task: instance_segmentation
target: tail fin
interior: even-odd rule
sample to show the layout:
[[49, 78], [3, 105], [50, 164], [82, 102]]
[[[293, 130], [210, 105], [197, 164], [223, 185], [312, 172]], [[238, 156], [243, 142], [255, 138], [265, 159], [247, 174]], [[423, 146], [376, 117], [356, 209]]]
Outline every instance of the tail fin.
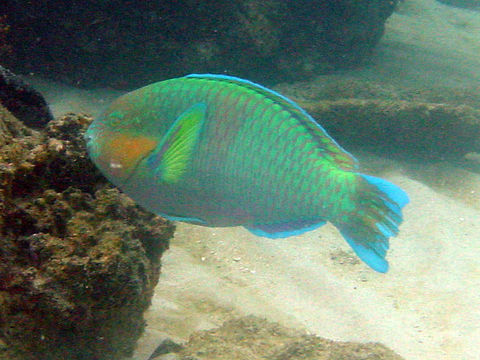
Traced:
[[359, 257], [362, 260], [374, 270], [384, 273], [388, 271], [388, 262], [384, 259], [389, 246], [389, 237], [394, 236], [398, 234], [398, 227], [402, 221], [402, 217], [401, 208], [406, 205], [409, 201], [407, 194], [401, 189], [395, 185], [385, 180], [371, 176], [359, 174], [359, 186], [355, 195], [356, 201], [356, 206], [354, 210], [338, 218], [334, 223], [340, 231], [342, 235]]

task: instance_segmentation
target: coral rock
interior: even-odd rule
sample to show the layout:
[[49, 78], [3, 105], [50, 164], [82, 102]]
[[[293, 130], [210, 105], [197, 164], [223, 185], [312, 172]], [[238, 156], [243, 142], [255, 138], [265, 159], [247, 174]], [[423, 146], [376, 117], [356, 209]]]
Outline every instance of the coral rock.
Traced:
[[360, 360], [402, 360], [403, 358], [379, 343], [369, 343], [337, 342], [295, 331], [253, 316], [232, 320], [225, 323], [220, 328], [206, 331], [200, 331], [193, 334], [188, 342], [177, 353], [179, 360], [260, 360], [264, 359], [273, 360], [335, 360], [339, 359]]
[[227, 73], [263, 83], [281, 79], [297, 79], [359, 65], [372, 54], [373, 49], [383, 34], [385, 21], [393, 12], [398, 0], [316, 0], [240, 0], [226, 1], [206, 0], [202, 1], [182, 0], [139, 3], [119, 0], [89, 2], [74, 0], [68, 2], [31, 0], [27, 2], [11, 1], [5, 12], [9, 28], [9, 42], [13, 53], [4, 62], [17, 72], [32, 72], [79, 86], [137, 87], [148, 83], [189, 73]]
[[0, 358], [28, 360], [83, 359], [118, 359], [131, 354], [144, 326], [143, 313], [149, 305], [160, 273], [160, 256], [168, 248], [168, 241], [173, 233], [173, 226], [167, 221], [137, 207], [131, 199], [108, 185], [89, 161], [85, 152], [82, 135], [91, 119], [71, 114], [50, 123], [44, 132], [29, 131], [5, 111], [0, 113], [0, 135], [5, 141], [0, 149], [0, 337], [5, 345], [0, 351]]

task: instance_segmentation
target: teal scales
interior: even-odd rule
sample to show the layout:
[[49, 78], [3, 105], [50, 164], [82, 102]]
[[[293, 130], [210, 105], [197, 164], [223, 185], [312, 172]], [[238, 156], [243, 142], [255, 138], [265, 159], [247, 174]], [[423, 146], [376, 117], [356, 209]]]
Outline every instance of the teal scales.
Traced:
[[335, 225], [360, 258], [376, 271], [385, 272], [389, 269], [385, 259], [389, 237], [396, 235], [402, 219], [401, 208], [408, 203], [408, 196], [397, 186], [382, 179], [358, 173], [356, 160], [336, 143], [306, 112], [293, 102], [279, 94], [249, 81], [222, 75], [190, 75], [156, 83], [131, 92], [117, 99], [89, 128], [86, 135], [88, 149], [92, 159], [108, 179], [145, 208], [168, 218], [208, 226], [244, 226], [256, 235], [274, 238], [291, 236], [311, 230], [328, 221]]

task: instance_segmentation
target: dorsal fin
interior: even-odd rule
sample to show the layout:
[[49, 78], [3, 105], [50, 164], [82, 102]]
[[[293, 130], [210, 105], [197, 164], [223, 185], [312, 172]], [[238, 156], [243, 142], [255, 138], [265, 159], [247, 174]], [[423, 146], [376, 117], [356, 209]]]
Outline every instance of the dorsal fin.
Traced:
[[274, 91], [263, 86], [247, 80], [235, 77], [225, 75], [207, 74], [191, 74], [184, 77], [189, 78], [208, 80], [233, 84], [242, 87], [260, 94], [266, 98], [282, 107], [301, 122], [317, 142], [320, 147], [329, 154], [337, 166], [345, 170], [354, 170], [358, 168], [358, 162], [352, 155], [345, 150], [332, 138], [328, 134], [324, 128], [319, 124], [303, 109], [293, 101], [282, 95]]

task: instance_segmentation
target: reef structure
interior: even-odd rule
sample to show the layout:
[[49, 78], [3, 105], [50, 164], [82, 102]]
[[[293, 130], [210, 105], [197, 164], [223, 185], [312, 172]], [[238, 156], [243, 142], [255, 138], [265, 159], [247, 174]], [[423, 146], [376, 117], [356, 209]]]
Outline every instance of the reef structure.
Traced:
[[438, 161], [442, 160], [463, 161], [473, 153], [480, 154], [480, 141], [478, 135], [480, 131], [480, 100], [478, 87], [460, 89], [448, 88], [420, 88], [410, 89], [361, 80], [331, 78], [327, 76], [314, 82], [279, 85], [275, 89], [294, 99], [336, 139], [343, 145], [352, 148], [379, 154], [383, 156], [387, 154], [396, 158]]
[[480, 2], [477, 0], [436, 0], [438, 1], [445, 4], [456, 7], [470, 9], [476, 10], [480, 10]]
[[226, 73], [268, 85], [280, 81], [303, 79], [337, 70], [359, 66], [370, 57], [376, 45], [384, 33], [385, 23], [394, 10], [398, 0], [316, 0], [244, 0], [218, 1], [168, 0], [157, 2], [135, 2], [118, 0], [98, 1], [47, 1], [33, 0], [25, 2], [7, 0], [3, 22], [9, 29], [5, 37], [10, 49], [9, 56], [5, 56], [4, 65], [19, 73], [33, 73], [79, 86], [108, 86], [120, 88], [132, 88], [164, 79], [192, 73]]
[[0, 106], [0, 359], [37, 360], [119, 359], [131, 355], [136, 343], [144, 328], [143, 313], [149, 305], [159, 277], [161, 265], [160, 257], [167, 247], [174, 230], [172, 223], [139, 208], [127, 197], [109, 185], [90, 163], [84, 147], [83, 133], [91, 120], [88, 116], [70, 114], [51, 121], [42, 132], [28, 128], [5, 109]]
[[258, 360], [262, 359], [277, 360], [338, 360], [342, 359], [357, 360], [404, 360], [401, 356], [379, 343], [359, 343], [334, 341], [312, 335], [308, 335], [301, 331], [289, 329], [282, 326], [254, 316], [249, 316], [225, 322], [222, 326], [216, 329], [195, 332], [186, 344], [173, 346], [171, 342], [166, 341], [163, 347], [158, 348], [151, 360]]
[[16, 75], [4, 67], [0, 66], [0, 103], [5, 107], [17, 118], [22, 121], [28, 126], [36, 128], [40, 128], [53, 119], [52, 115], [46, 101], [40, 93]]

